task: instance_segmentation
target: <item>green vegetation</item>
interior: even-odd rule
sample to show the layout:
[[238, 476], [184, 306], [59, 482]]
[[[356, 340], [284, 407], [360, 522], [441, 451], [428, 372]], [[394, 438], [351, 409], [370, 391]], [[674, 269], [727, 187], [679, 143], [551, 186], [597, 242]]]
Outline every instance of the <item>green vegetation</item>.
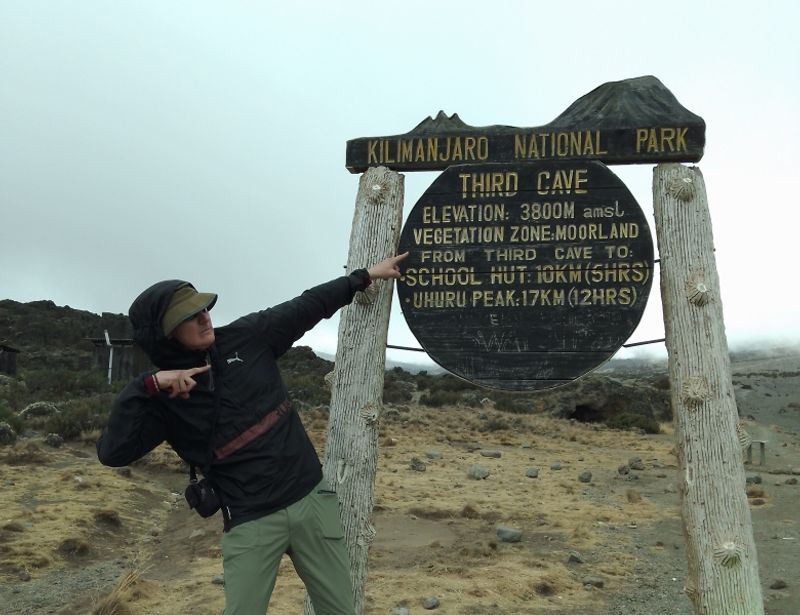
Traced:
[[24, 422], [18, 417], [17, 413], [10, 405], [7, 400], [0, 398], [0, 422], [8, 423], [18, 435], [24, 426]]
[[441, 407], [447, 405], [457, 405], [461, 399], [461, 396], [458, 392], [454, 391], [436, 389], [424, 394], [420, 397], [420, 404], [431, 407]]
[[607, 426], [614, 429], [627, 430], [633, 430], [640, 429], [646, 433], [652, 434], [656, 434], [661, 432], [659, 423], [655, 419], [641, 415], [629, 413], [621, 413], [608, 418], [605, 422]]
[[533, 406], [533, 402], [529, 394], [509, 393], [496, 391], [492, 393], [491, 397], [495, 404], [495, 408], [505, 412], [521, 414], [527, 414], [532, 412]]
[[56, 433], [66, 440], [76, 440], [81, 438], [82, 434], [101, 429], [105, 423], [114, 398], [114, 393], [100, 393], [91, 396], [75, 399], [59, 404], [60, 413], [52, 415], [45, 420], [43, 432], [48, 433]]
[[[40, 433], [57, 433], [65, 439], [74, 439], [102, 427], [116, 394], [127, 382], [107, 384], [105, 370], [95, 366], [94, 348], [85, 338], [102, 336], [104, 329], [113, 337], [130, 338], [129, 324], [124, 316], [109, 314], [97, 315], [41, 301], [24, 304], [0, 299], [0, 339], [21, 350], [17, 360], [18, 374], [13, 376], [0, 375], [0, 421], [9, 423], [18, 434], [30, 429]], [[401, 406], [418, 401], [422, 406], [434, 409], [455, 405], [480, 409], [484, 404], [506, 414], [523, 414], [566, 407], [563, 403], [555, 404], [557, 397], [542, 397], [545, 393], [509, 392], [485, 389], [450, 374], [434, 375], [422, 370], [414, 375], [396, 366], [385, 373], [382, 401], [385, 405]], [[301, 410], [320, 412], [325, 416], [330, 402], [330, 391], [324, 377], [334, 369], [333, 363], [317, 356], [310, 348], [299, 346], [291, 349], [278, 360], [289, 393]], [[631, 405], [623, 400], [607, 400], [606, 407], [620, 407], [616, 413], [599, 412], [598, 418], [611, 427], [622, 429], [640, 429], [652, 434], [659, 431], [657, 420], [626, 410]], [[24, 419], [19, 416], [20, 411], [35, 402], [49, 402], [58, 409], [53, 414]], [[502, 416], [480, 424], [483, 431], [506, 429], [510, 423]], [[661, 375], [650, 385], [657, 391], [668, 390], [668, 379]]]

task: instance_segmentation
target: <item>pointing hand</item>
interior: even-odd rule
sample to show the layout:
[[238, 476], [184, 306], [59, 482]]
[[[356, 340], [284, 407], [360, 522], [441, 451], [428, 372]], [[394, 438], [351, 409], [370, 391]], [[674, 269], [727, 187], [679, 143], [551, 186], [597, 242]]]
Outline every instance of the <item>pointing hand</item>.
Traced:
[[193, 377], [198, 374], [207, 372], [210, 368], [210, 364], [205, 366], [193, 368], [185, 370], [170, 370], [160, 371], [155, 374], [158, 386], [160, 390], [169, 392], [169, 397], [172, 398], [179, 396], [184, 399], [188, 399], [190, 391], [198, 384]]
[[409, 251], [396, 256], [389, 257], [371, 266], [368, 270], [368, 274], [372, 280], [383, 279], [400, 278], [401, 275], [399, 267], [399, 263], [409, 255]]

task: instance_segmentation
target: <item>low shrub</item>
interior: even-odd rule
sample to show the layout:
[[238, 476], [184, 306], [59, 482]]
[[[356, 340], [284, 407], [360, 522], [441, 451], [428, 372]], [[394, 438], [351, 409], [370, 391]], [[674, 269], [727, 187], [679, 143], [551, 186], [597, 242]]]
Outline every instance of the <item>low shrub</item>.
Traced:
[[458, 405], [461, 400], [461, 396], [459, 392], [453, 391], [434, 390], [422, 395], [420, 399], [420, 404], [432, 407], [441, 407], [445, 405]]
[[518, 414], [527, 414], [532, 412], [532, 401], [528, 395], [524, 395], [511, 393], [493, 392], [489, 397], [494, 401], [495, 409], [506, 412]]
[[646, 433], [653, 434], [658, 434], [661, 430], [659, 423], [655, 419], [641, 415], [630, 413], [621, 413], [612, 417], [608, 418], [605, 422], [607, 426], [614, 429], [627, 430], [633, 430], [640, 429]]
[[410, 402], [413, 396], [413, 389], [414, 385], [406, 381], [391, 379], [387, 377], [384, 383], [383, 396], [383, 402], [386, 404], [402, 404]]
[[5, 399], [0, 399], [0, 422], [8, 423], [17, 434], [20, 434], [24, 426], [24, 421], [20, 419], [17, 413]]
[[456, 392], [469, 391], [473, 391], [477, 389], [476, 386], [467, 381], [449, 374], [445, 374], [431, 379], [427, 387], [431, 392], [436, 391]]
[[292, 399], [312, 406], [329, 404], [331, 393], [324, 381], [324, 375], [319, 374], [288, 371], [283, 374], [284, 380], [290, 395]]
[[508, 430], [511, 429], [511, 425], [503, 418], [499, 417], [489, 417], [485, 422], [481, 423], [479, 430], [482, 432], [488, 432]]
[[85, 370], [77, 371], [64, 368], [58, 369], [47, 369], [27, 370], [23, 375], [27, 391], [27, 397], [32, 401], [57, 401], [105, 392], [111, 390], [103, 374], [98, 370]]
[[5, 376], [0, 376], [0, 409], [4, 402], [12, 410], [19, 411], [30, 402], [30, 396], [25, 381], [17, 378]]
[[114, 395], [110, 393], [105, 393], [88, 397], [70, 400], [59, 405], [60, 413], [50, 416], [44, 424], [44, 430], [48, 433], [56, 433], [66, 440], [79, 440], [82, 433], [99, 429], [104, 425], [113, 402]]

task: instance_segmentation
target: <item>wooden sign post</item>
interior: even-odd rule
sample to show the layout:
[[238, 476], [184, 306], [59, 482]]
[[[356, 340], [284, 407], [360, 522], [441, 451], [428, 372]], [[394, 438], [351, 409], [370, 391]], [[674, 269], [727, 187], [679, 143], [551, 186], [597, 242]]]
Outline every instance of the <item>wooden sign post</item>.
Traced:
[[[375, 534], [371, 521], [377, 460], [378, 421], [380, 416], [385, 372], [385, 352], [393, 288], [393, 281], [376, 280], [365, 293], [358, 293], [354, 302], [341, 311], [327, 435], [323, 467], [324, 474], [337, 492], [342, 513], [342, 523], [349, 552], [356, 612], [363, 613], [364, 585], [367, 573], [368, 551]], [[369, 169], [360, 179], [350, 240], [347, 271], [368, 266], [396, 253], [402, 220], [404, 187], [402, 175], [381, 167]], [[314, 614], [310, 601], [306, 597], [304, 613]]]
[[680, 476], [681, 511], [687, 543], [688, 569], [686, 591], [698, 615], [756, 615], [764, 612], [750, 512], [744, 487], [745, 476], [741, 450], [736, 432], [738, 415], [733, 388], [714, 253], [711, 225], [703, 179], [699, 169], [676, 164], [660, 164], [654, 171], [653, 193], [657, 235], [661, 261], [662, 300], [669, 362], [669, 373]]
[[[396, 252], [402, 213], [402, 180], [393, 170], [446, 170], [418, 202], [403, 232], [402, 248], [411, 250], [399, 288], [401, 304], [410, 328], [433, 358], [458, 375], [487, 386], [517, 389], [539, 389], [565, 383], [587, 372], [613, 354], [637, 325], [652, 282], [652, 245], [646, 223], [631, 194], [603, 164], [696, 162], [704, 155], [705, 121], [684, 108], [654, 76], [603, 84], [576, 101], [551, 123], [530, 129], [507, 126], [471, 127], [455, 115], [428, 118], [406, 134], [350, 140], [347, 144], [346, 165], [353, 174], [362, 172], [348, 266], [362, 266]], [[681, 503], [689, 557], [687, 592], [698, 615], [761, 615], [763, 610], [751, 521], [744, 491], [744, 471], [736, 433], [736, 414], [704, 186], [699, 172], [672, 164], [659, 166], [655, 173], [656, 232], [661, 253], [662, 293], [681, 478]], [[353, 304], [341, 316], [324, 473], [337, 485], [351, 559], [357, 612], [362, 613], [368, 548], [375, 533], [370, 523], [377, 455], [377, 433], [392, 286], [380, 287], [375, 304]]]

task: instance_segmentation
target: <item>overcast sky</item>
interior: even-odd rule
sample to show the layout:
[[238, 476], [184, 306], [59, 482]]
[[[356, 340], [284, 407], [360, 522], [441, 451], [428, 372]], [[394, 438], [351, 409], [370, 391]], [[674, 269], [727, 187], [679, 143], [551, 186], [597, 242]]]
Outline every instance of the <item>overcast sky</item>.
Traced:
[[[526, 127], [545, 125], [581, 96], [605, 82], [646, 75], [656, 75], [686, 108], [706, 119], [706, 155], [698, 164], [706, 179], [729, 342], [799, 339], [796, 269], [798, 210], [796, 191], [800, 114], [798, 6], [797, 2], [598, 2], [472, 1], [335, 2], [79, 1], [0, 0], [0, 297], [26, 302], [43, 298], [79, 309], [125, 313], [139, 291], [157, 280], [178, 277], [221, 295], [213, 314], [217, 325], [282, 300], [344, 272], [358, 179], [344, 168], [347, 139], [403, 133], [441, 109], [475, 126], [498, 124]], [[612, 167], [633, 192], [652, 225], [652, 165]], [[631, 342], [664, 336], [657, 276], [644, 317]], [[323, 352], [335, 352], [337, 319], [320, 325], [301, 342]], [[418, 346], [395, 302], [389, 335], [391, 345]], [[437, 174], [406, 173], [406, 214]], [[390, 351], [393, 360], [420, 360], [419, 353]]]

